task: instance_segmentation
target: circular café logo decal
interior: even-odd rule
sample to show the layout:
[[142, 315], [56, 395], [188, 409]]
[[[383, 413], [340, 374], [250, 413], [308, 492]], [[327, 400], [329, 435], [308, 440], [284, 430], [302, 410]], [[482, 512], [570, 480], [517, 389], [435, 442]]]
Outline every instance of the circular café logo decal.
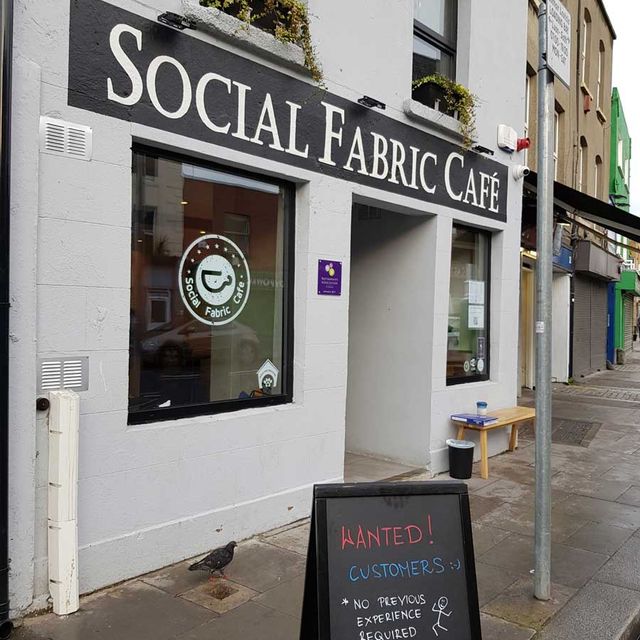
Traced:
[[201, 236], [189, 245], [182, 257], [179, 270], [179, 287], [184, 304], [195, 318], [203, 323], [215, 326], [227, 324], [236, 318], [242, 311], [248, 299], [250, 288], [250, 274], [247, 262], [242, 252], [236, 244], [224, 236], [211, 234]]

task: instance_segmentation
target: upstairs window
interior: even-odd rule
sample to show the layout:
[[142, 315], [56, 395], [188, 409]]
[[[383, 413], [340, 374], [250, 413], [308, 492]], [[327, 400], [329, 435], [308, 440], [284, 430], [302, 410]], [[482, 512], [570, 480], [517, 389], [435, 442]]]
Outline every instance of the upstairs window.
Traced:
[[589, 12], [586, 8], [584, 12], [582, 31], [581, 63], [581, 78], [582, 82], [585, 86], [588, 85], [589, 59], [591, 28], [591, 17]]
[[[525, 81], [525, 112], [524, 133], [524, 137], [528, 138], [530, 134], [530, 116], [531, 89], [532, 77], [527, 73]], [[527, 165], [528, 163], [528, 149], [525, 149], [524, 154], [524, 164]]]
[[414, 30], [413, 53], [413, 80], [438, 73], [451, 79], [455, 78], [458, 0], [414, 0]]
[[577, 191], [583, 191], [583, 187], [586, 187], [587, 174], [588, 168], [587, 170], [588, 148], [586, 138], [582, 137], [580, 139], [580, 145], [578, 151], [578, 170]]
[[603, 87], [605, 72], [605, 46], [603, 41], [600, 41], [598, 55], [598, 73], [596, 91], [596, 107], [602, 111], [603, 109], [604, 85]]
[[594, 196], [597, 198], [602, 198], [602, 180], [603, 176], [602, 165], [602, 160], [601, 156], [597, 155], [595, 159], [594, 172]]

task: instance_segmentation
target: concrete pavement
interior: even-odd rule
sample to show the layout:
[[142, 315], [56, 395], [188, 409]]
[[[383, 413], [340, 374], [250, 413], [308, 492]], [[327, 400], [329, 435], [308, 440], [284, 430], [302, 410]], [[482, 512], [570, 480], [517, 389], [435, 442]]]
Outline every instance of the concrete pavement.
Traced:
[[[489, 480], [480, 480], [477, 468], [469, 483], [484, 640], [570, 640], [612, 640], [638, 637], [630, 634], [640, 614], [640, 352], [627, 365], [589, 377], [574, 386], [558, 386], [554, 391], [553, 498], [552, 567], [553, 599], [544, 603], [532, 599], [534, 472], [534, 447], [525, 430], [518, 451], [491, 459]], [[50, 614], [28, 619], [14, 635], [15, 640], [84, 640], [95, 637], [104, 640], [198, 640], [207, 638], [293, 640], [298, 638], [306, 547], [309, 527], [306, 520], [241, 543], [225, 580], [210, 584], [205, 574], [188, 572], [184, 562], [82, 599], [81, 611], [64, 619]], [[346, 469], [353, 481], [380, 479], [428, 479], [426, 475], [403, 466], [351, 456]]]

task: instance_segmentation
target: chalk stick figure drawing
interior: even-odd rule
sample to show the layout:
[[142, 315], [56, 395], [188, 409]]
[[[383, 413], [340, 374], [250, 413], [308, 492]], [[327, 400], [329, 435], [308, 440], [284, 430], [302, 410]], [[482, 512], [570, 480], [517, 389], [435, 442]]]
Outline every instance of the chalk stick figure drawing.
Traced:
[[437, 602], [433, 604], [432, 611], [438, 615], [438, 617], [435, 623], [432, 627], [434, 632], [437, 637], [439, 636], [438, 629], [445, 631], [449, 631], [441, 623], [441, 619], [443, 615], [447, 617], [451, 616], [452, 611], [446, 612], [445, 610], [448, 606], [448, 599], [442, 595]]

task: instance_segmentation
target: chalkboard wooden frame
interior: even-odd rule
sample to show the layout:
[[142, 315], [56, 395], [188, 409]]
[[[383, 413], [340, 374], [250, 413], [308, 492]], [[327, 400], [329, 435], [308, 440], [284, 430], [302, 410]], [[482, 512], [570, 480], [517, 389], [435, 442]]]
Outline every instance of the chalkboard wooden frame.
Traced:
[[314, 494], [305, 582], [300, 640], [332, 640], [330, 634], [329, 576], [328, 558], [327, 519], [326, 502], [331, 499], [362, 497], [448, 495], [458, 496], [459, 502], [464, 554], [468, 606], [471, 636], [469, 640], [482, 640], [470, 511], [470, 505], [467, 485], [463, 483], [434, 481], [430, 482], [365, 483], [314, 485]]

